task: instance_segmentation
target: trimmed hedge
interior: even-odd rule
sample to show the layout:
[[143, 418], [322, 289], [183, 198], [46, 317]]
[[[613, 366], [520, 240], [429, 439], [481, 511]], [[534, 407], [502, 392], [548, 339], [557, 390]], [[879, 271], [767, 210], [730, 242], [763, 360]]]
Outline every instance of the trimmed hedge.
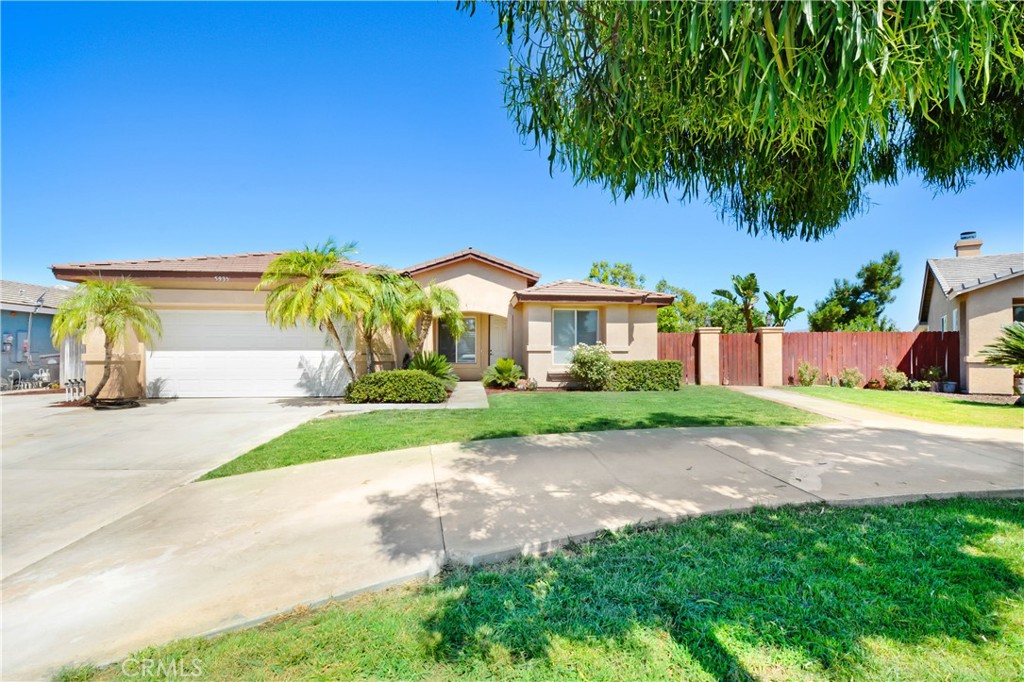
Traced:
[[679, 389], [682, 375], [682, 363], [678, 361], [664, 360], [646, 360], [642, 361], [613, 361], [613, 371], [609, 389], [613, 391], [670, 391]]
[[353, 403], [439, 403], [447, 400], [447, 393], [441, 380], [421, 370], [390, 370], [367, 374], [350, 383], [346, 389], [346, 400]]

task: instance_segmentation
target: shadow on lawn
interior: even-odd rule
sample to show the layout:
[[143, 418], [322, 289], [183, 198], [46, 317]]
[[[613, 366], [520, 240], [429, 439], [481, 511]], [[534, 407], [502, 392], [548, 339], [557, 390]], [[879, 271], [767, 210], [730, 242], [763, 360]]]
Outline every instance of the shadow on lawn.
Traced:
[[454, 661], [469, 656], [488, 660], [496, 646], [521, 660], [545, 657], [553, 636], [576, 641], [625, 640], [637, 625], [666, 631], [708, 673], [720, 681], [754, 681], [759, 671], [748, 669], [720, 636], [723, 627], [749, 647], [797, 651], [823, 669], [843, 675], [865, 660], [864, 638], [881, 637], [908, 645], [938, 636], [978, 643], [1000, 636], [999, 607], [1007, 597], [1021, 597], [1024, 581], [1001, 561], [967, 552], [995, 530], [997, 520], [1024, 526], [1021, 503], [960, 501], [939, 505], [928, 503], [901, 508], [851, 509], [789, 508], [757, 511], [749, 515], [708, 517], [659, 530], [633, 532], [543, 560], [519, 560], [485, 571], [454, 570], [444, 577], [439, 589], [465, 588], [426, 624], [433, 635], [430, 647], [437, 660]]
[[[638, 430], [664, 428], [703, 427], [764, 426], [764, 421], [737, 414], [678, 414], [662, 411], [648, 413], [641, 417], [600, 417], [578, 420], [566, 419], [562, 425], [556, 424], [544, 429], [541, 433], [576, 433], [597, 432], [613, 430]], [[481, 432], [472, 438], [473, 441], [532, 435], [537, 434], [532, 425], [524, 428], [517, 428], [512, 426]], [[805, 426], [803, 421], [774, 418], [770, 426]]]

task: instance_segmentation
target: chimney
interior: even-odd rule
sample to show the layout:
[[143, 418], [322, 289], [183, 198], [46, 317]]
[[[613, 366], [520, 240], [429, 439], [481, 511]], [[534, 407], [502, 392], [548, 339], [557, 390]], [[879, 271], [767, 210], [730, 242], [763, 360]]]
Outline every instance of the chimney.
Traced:
[[981, 255], [982, 240], [977, 238], [976, 232], [972, 231], [961, 232], [959, 240], [954, 245], [956, 257], [972, 257]]

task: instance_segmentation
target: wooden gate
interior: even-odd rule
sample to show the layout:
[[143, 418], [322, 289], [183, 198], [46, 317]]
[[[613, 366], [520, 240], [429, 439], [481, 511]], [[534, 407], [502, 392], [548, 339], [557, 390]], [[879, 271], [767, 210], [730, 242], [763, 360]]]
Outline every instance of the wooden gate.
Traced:
[[721, 334], [720, 339], [720, 377], [722, 385], [754, 386], [759, 385], [759, 348], [756, 333], [744, 334]]
[[695, 384], [697, 379], [696, 333], [658, 333], [658, 360], [675, 360], [683, 363], [683, 383], [690, 384]]

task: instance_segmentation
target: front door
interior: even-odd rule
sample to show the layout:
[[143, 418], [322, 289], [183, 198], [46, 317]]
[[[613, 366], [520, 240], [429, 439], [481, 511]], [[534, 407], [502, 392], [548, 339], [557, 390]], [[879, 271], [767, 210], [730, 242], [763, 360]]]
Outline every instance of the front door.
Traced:
[[489, 316], [489, 365], [493, 365], [499, 358], [508, 357], [507, 338], [507, 318], [495, 316]]

